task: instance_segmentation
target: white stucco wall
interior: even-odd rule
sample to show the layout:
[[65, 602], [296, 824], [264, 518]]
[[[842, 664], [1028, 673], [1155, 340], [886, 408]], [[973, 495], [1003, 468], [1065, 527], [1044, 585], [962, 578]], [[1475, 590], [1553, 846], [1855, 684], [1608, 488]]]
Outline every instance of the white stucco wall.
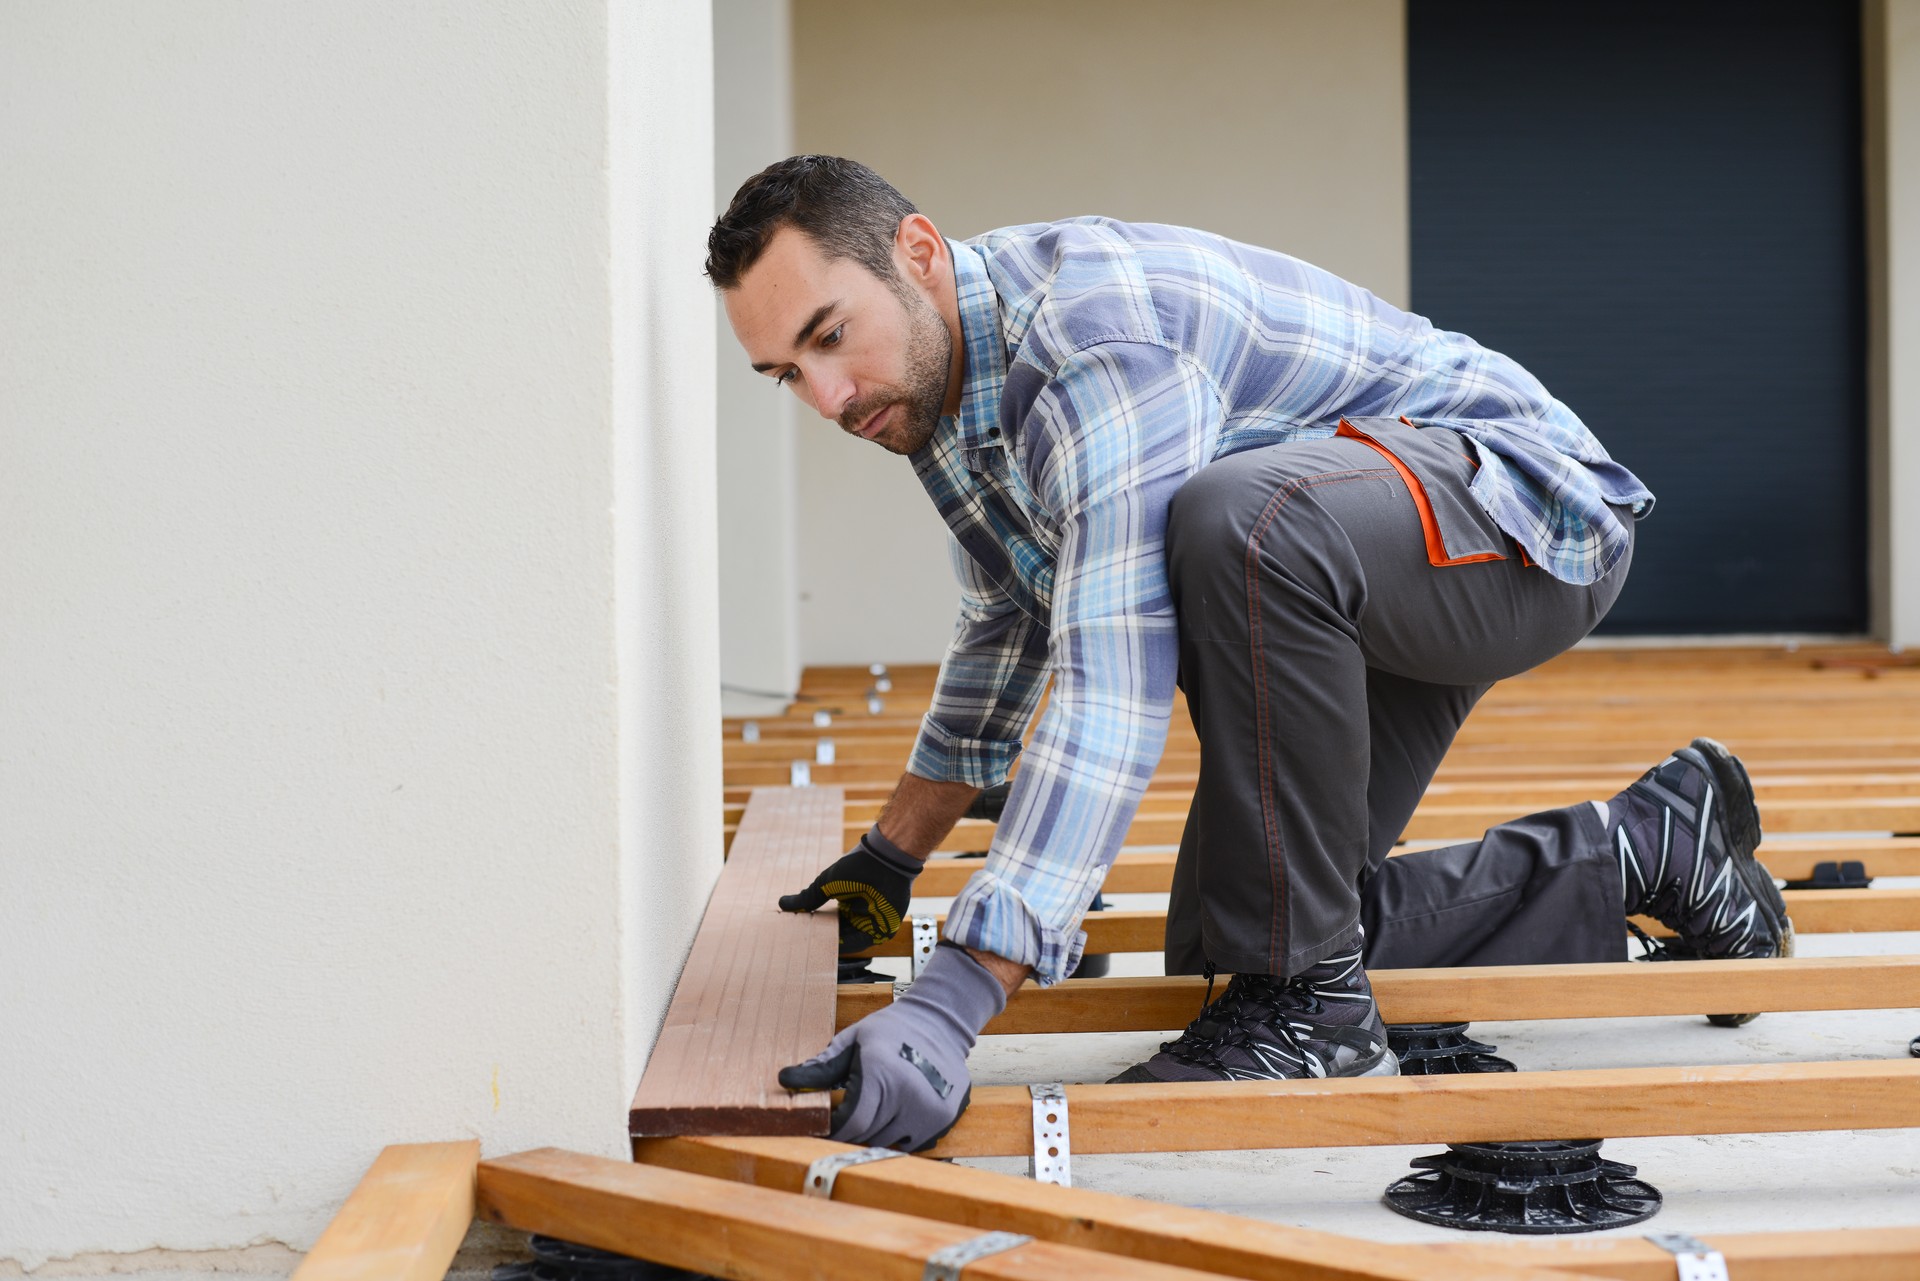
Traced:
[[[778, 709], [782, 700], [755, 699], [739, 690], [790, 691], [797, 688], [800, 668], [796, 532], [796, 401], [751, 370], [723, 315], [717, 316], [720, 509], [721, 671], [731, 705], [744, 712]], [[714, 4], [715, 212], [723, 209], [745, 178], [793, 151], [790, 19], [787, 0], [716, 0]]]
[[[1409, 280], [1403, 7], [1399, 0], [1215, 0], [1173, 5], [1154, 0], [973, 0], [961, 5], [899, 5], [886, 0], [794, 0], [795, 134], [798, 150], [848, 154], [885, 174], [948, 234], [964, 237], [999, 225], [1089, 213], [1195, 225], [1302, 256], [1405, 305]], [[800, 648], [806, 663], [934, 660], [950, 634], [955, 593], [945, 559], [944, 531], [906, 464], [804, 412], [799, 427]]]
[[0, 8], [0, 575], [0, 1268], [83, 1252], [308, 1244], [383, 1143], [479, 1136], [490, 1154], [543, 1143], [620, 1153], [625, 1106], [718, 860], [710, 299], [686, 261], [711, 205], [709, 34], [706, 6], [202, 3], [155, 6], [61, 2]]

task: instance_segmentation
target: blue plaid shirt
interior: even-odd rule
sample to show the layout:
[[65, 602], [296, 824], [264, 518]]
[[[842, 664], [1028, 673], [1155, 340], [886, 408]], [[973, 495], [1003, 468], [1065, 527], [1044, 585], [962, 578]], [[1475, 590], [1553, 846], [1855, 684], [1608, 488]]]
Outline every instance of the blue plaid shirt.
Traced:
[[1553, 576], [1580, 584], [1602, 578], [1628, 547], [1628, 534], [1608, 503], [1650, 507], [1647, 488], [1609, 456], [1577, 417], [1516, 363], [1296, 259], [1188, 229], [1084, 218], [996, 230], [952, 247], [967, 367], [961, 404], [911, 462], [953, 535], [961, 613], [908, 769], [923, 777], [989, 787], [1007, 778], [1050, 674], [1054, 683], [983, 868], [971, 879], [947, 916], [948, 938], [1034, 967], [1042, 984], [1071, 972], [1085, 940], [1077, 925], [1120, 845], [1164, 745], [1175, 688], [1177, 639], [1162, 549], [1168, 504], [1180, 484], [1210, 461], [1250, 447], [1332, 435], [1341, 417], [1398, 416], [1459, 431], [1480, 460], [1471, 490], [1492, 518]]

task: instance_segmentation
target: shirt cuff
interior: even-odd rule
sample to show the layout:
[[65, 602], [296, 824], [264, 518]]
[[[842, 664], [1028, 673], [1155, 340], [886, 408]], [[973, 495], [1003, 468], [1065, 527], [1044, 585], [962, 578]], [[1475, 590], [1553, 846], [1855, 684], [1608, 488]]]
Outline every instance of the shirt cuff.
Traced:
[[1020, 739], [1006, 740], [972, 738], [950, 734], [928, 714], [923, 720], [918, 738], [908, 766], [908, 772], [931, 781], [964, 783], [979, 788], [993, 787], [1006, 780], [1023, 747]]
[[1078, 965], [1087, 937], [1078, 927], [1062, 930], [1047, 928], [1017, 890], [983, 869], [973, 875], [948, 910], [943, 936], [954, 942], [1032, 968], [1038, 985], [1048, 987], [1069, 975]]

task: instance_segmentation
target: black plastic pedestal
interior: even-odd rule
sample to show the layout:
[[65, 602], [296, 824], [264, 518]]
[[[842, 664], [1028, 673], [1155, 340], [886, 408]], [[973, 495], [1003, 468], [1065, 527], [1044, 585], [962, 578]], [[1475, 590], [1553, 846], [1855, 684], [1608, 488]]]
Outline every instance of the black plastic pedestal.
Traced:
[[1452, 1144], [1446, 1152], [1414, 1159], [1416, 1172], [1393, 1183], [1383, 1195], [1390, 1209], [1424, 1222], [1463, 1229], [1533, 1235], [1575, 1233], [1621, 1227], [1641, 1222], [1659, 1212], [1662, 1194], [1634, 1176], [1636, 1168], [1599, 1157], [1600, 1140], [1564, 1141]]

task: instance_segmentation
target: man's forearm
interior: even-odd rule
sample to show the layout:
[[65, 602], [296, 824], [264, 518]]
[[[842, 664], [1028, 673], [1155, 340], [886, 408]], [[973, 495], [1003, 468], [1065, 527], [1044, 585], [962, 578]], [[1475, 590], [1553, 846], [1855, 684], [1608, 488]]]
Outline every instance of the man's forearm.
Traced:
[[948, 834], [982, 790], [964, 783], [938, 782], [908, 773], [903, 774], [894, 792], [883, 808], [878, 821], [881, 833], [903, 851], [924, 861]]
[[[952, 829], [982, 790], [964, 783], [938, 782], [908, 773], [903, 776], [878, 818], [881, 833], [903, 851], [924, 861]], [[1031, 974], [1031, 967], [970, 947], [966, 951], [998, 980], [1009, 995]]]

